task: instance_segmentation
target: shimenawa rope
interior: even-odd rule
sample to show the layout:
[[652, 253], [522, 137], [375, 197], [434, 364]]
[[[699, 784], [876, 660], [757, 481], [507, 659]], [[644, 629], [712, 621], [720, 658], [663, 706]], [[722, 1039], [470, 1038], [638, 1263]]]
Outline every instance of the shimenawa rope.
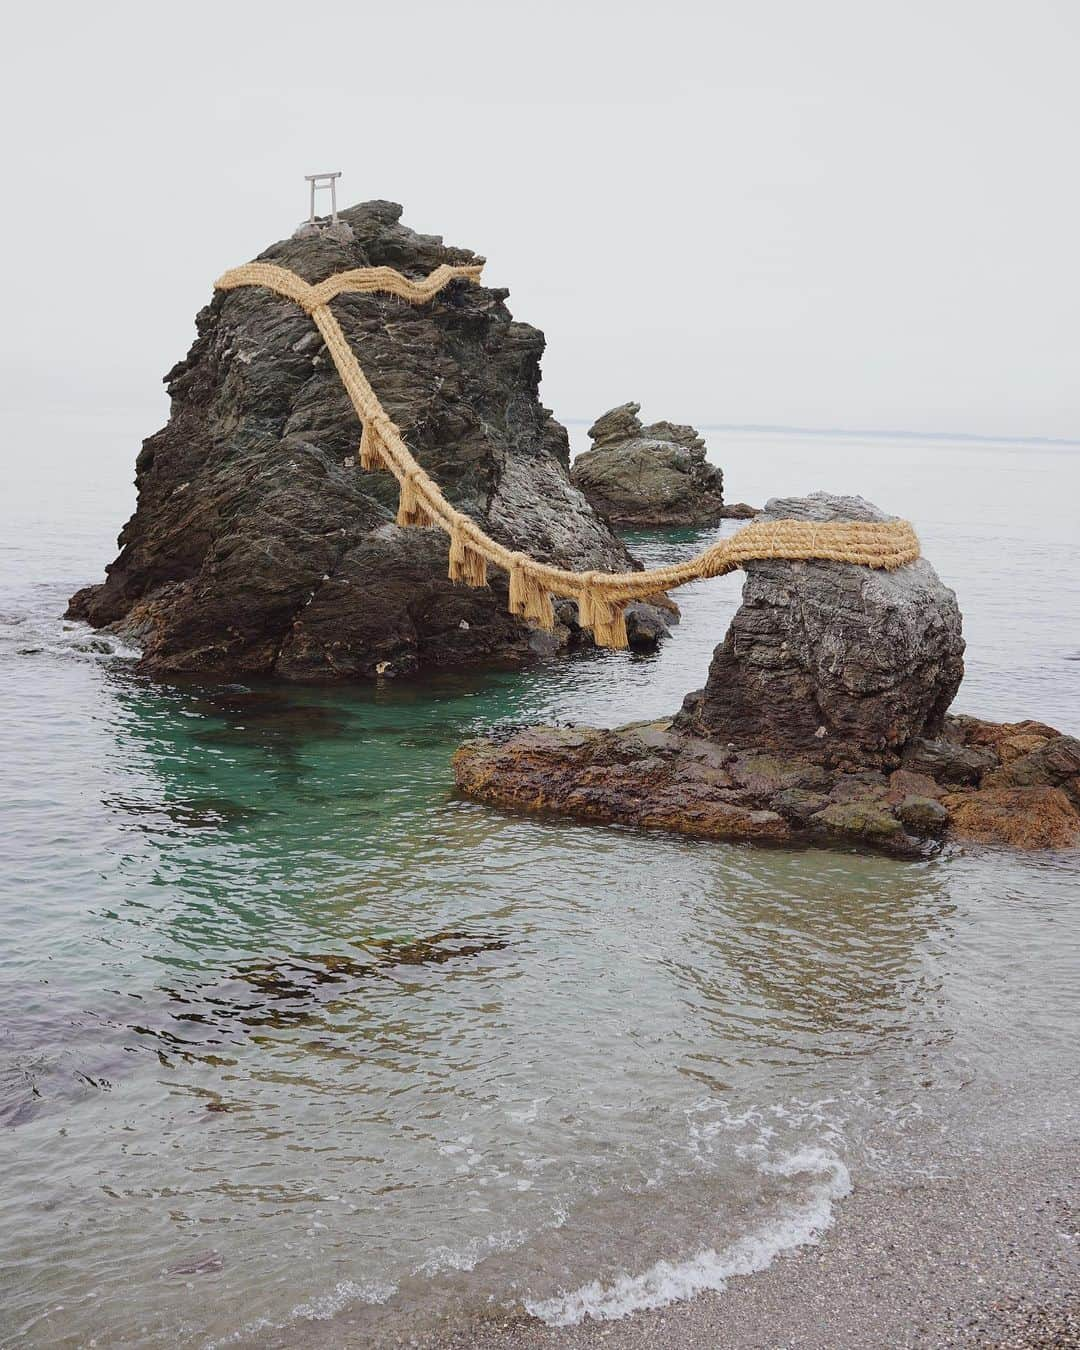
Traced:
[[386, 266], [348, 270], [313, 285], [286, 268], [256, 262], [227, 271], [214, 285], [221, 291], [248, 286], [263, 287], [294, 302], [308, 313], [320, 331], [362, 425], [358, 459], [366, 470], [389, 470], [399, 482], [398, 525], [439, 527], [449, 535], [449, 575], [452, 581], [486, 587], [489, 563], [509, 573], [509, 610], [549, 631], [555, 626], [553, 595], [577, 601], [580, 625], [592, 631], [598, 646], [626, 648], [625, 603], [677, 587], [693, 580], [721, 576], [752, 560], [775, 559], [842, 562], [891, 571], [920, 557], [919, 541], [909, 521], [875, 522], [754, 521], [684, 563], [629, 573], [576, 572], [547, 564], [495, 542], [473, 519], [453, 507], [409, 451], [397, 426], [386, 413], [347, 342], [329, 303], [339, 294], [385, 292], [414, 304], [428, 302], [453, 280], [479, 281], [481, 265], [440, 265], [427, 277], [417, 282]]

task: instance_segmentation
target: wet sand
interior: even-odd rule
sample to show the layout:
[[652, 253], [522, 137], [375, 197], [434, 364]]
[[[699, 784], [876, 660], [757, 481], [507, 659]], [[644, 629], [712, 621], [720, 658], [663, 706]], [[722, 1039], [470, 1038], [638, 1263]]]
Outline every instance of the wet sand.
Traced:
[[484, 1323], [442, 1337], [405, 1339], [398, 1343], [435, 1350], [581, 1350], [602, 1345], [607, 1350], [664, 1350], [685, 1347], [743, 1350], [871, 1350], [875, 1347], [1080, 1347], [1080, 1140], [1062, 1142], [1056, 1129], [1054, 1142], [1033, 1143], [1007, 1156], [974, 1160], [948, 1174], [901, 1186], [861, 1185], [838, 1209], [836, 1222], [818, 1243], [779, 1258], [760, 1275], [733, 1278], [725, 1291], [621, 1320], [554, 1330], [527, 1316]]

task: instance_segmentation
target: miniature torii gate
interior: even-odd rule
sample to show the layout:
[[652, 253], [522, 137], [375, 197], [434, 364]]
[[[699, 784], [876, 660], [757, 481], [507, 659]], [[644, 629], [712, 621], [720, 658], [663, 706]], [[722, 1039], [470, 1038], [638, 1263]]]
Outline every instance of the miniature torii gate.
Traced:
[[316, 191], [328, 189], [331, 197], [331, 223], [337, 225], [338, 219], [336, 200], [336, 181], [342, 174], [337, 172], [304, 176], [310, 185], [310, 207], [309, 224], [316, 224]]

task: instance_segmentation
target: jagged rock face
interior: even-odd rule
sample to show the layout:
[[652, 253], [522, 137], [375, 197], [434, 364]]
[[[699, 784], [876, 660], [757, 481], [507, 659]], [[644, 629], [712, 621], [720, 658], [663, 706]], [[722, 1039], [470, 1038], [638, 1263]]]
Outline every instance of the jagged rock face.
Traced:
[[[641, 405], [631, 402], [608, 411], [588, 430], [593, 446], [575, 459], [570, 476], [596, 509], [616, 526], [636, 528], [711, 524], [732, 513], [724, 507], [722, 470], [706, 461], [705, 443], [693, 427], [662, 421], [644, 427], [637, 416]], [[750, 508], [740, 507], [735, 514], [753, 514]]]
[[[155, 672], [273, 675], [295, 679], [347, 679], [408, 672], [421, 667], [526, 653], [546, 638], [506, 614], [506, 580], [494, 573], [490, 591], [454, 587], [446, 578], [446, 538], [439, 532], [395, 527], [397, 487], [389, 474], [367, 474], [355, 464], [360, 426], [312, 320], [295, 305], [262, 289], [245, 288], [216, 296], [196, 319], [198, 336], [188, 355], [166, 378], [172, 402], [169, 425], [145, 442], [137, 462], [138, 504], [105, 582], [73, 596], [70, 613], [98, 626], [119, 623], [143, 644], [145, 667]], [[569, 480], [567, 432], [538, 401], [543, 333], [511, 317], [503, 290], [454, 282], [429, 304], [413, 306], [386, 295], [350, 295], [333, 301], [339, 321], [384, 406], [400, 427], [413, 452], [451, 501], [512, 547], [576, 568], [627, 569], [634, 562]], [[302, 232], [259, 255], [314, 282], [348, 268], [386, 264], [418, 279], [442, 262], [472, 262], [476, 255], [403, 227], [395, 203], [371, 202], [339, 213], [346, 228]], [[569, 613], [556, 631], [565, 645], [577, 637]]]
[[[773, 746], [810, 755], [825, 762], [898, 764], [903, 748], [915, 738], [936, 736], [964, 673], [961, 617], [954, 592], [944, 586], [926, 558], [890, 573], [841, 563], [768, 561], [749, 563], [741, 607], [713, 658], [705, 688], [688, 696], [677, 724], [695, 734], [738, 745]], [[763, 519], [883, 521], [890, 518], [865, 500], [818, 493], [806, 498], [774, 499], [767, 504]]]

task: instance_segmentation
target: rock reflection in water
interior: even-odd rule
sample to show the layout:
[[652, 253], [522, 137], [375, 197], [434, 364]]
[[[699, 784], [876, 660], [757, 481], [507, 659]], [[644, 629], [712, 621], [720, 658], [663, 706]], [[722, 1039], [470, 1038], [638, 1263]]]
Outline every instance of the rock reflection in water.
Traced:
[[756, 1064], [766, 1072], [804, 1068], [815, 1058], [864, 1056], [886, 1037], [898, 1047], [912, 1040], [926, 1047], [949, 1036], [942, 977], [926, 957], [944, 938], [954, 906], [939, 865], [837, 855], [835, 865], [824, 865], [822, 854], [773, 851], [769, 857], [747, 857], [739, 869], [742, 884], [728, 880], [719, 893], [697, 899], [686, 919], [698, 936], [681, 959], [666, 962], [693, 1011], [711, 1031], [708, 1053], [692, 1054], [685, 1071], [714, 1087], [723, 1081], [725, 1071]]
[[[138, 1068], [137, 1055], [148, 1048], [164, 1067], [201, 1062], [208, 1066], [234, 1063], [231, 1050], [258, 1033], [310, 1024], [330, 1013], [339, 1014], [357, 1003], [373, 980], [392, 980], [403, 993], [427, 970], [434, 971], [449, 963], [460, 963], [467, 972], [486, 973], [512, 942], [506, 934], [463, 930], [442, 930], [425, 937], [370, 939], [356, 956], [339, 953], [306, 953], [241, 963], [218, 980], [187, 987], [173, 985], [120, 1002], [115, 992], [105, 991], [97, 1008], [52, 1008], [7, 1028], [8, 1058], [0, 1083], [0, 1124], [14, 1127], [66, 1102], [111, 1089]], [[355, 1044], [337, 1046], [331, 1038], [319, 1047], [323, 1052], [356, 1054]], [[213, 1097], [208, 1111], [230, 1109]], [[133, 998], [138, 1014], [129, 1012]]]
[[160, 827], [162, 819], [185, 830], [225, 829], [251, 821], [260, 814], [258, 810], [218, 796], [193, 796], [179, 800], [147, 800], [129, 796], [116, 795], [104, 798], [103, 804], [107, 809], [132, 816], [135, 828], [151, 832]]

